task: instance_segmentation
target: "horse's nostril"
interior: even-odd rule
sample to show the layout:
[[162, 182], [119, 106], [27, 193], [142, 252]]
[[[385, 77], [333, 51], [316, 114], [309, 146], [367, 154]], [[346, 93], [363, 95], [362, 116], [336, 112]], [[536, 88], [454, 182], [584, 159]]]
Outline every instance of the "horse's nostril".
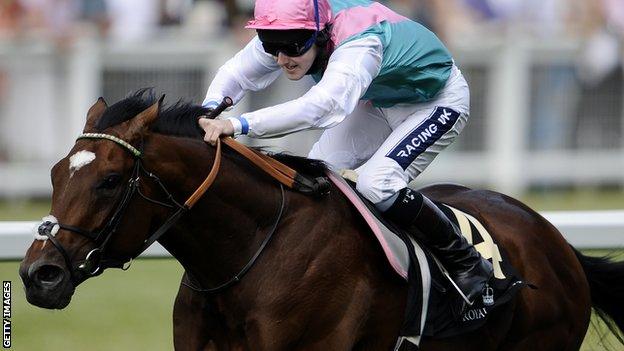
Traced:
[[61, 268], [57, 266], [53, 265], [44, 265], [38, 269], [35, 273], [35, 281], [36, 281], [43, 285], [56, 285], [62, 280], [63, 276], [63, 272]]

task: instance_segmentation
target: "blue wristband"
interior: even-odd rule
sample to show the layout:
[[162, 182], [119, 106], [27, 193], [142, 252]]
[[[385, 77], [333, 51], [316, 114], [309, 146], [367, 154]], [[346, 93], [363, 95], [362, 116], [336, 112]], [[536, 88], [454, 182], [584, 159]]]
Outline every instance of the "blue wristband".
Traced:
[[247, 120], [245, 118], [241, 117], [237, 117], [241, 124], [241, 134], [244, 135], [248, 134], [249, 130], [249, 124]]

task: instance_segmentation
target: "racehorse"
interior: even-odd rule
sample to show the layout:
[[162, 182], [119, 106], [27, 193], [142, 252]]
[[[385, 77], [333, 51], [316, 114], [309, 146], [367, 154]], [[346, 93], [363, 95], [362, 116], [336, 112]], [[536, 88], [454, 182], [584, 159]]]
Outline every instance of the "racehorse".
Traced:
[[[62, 309], [68, 305], [77, 285], [109, 267], [121, 267], [155, 238], [151, 233], [159, 233], [158, 240], [185, 268], [173, 313], [175, 350], [390, 350], [394, 346], [403, 320], [408, 285], [391, 269], [367, 225], [342, 194], [332, 187], [326, 195], [313, 196], [288, 189], [230, 148], [205, 144], [195, 118], [211, 112], [199, 106], [179, 103], [166, 109], [153, 95], [142, 91], [109, 107], [101, 97], [89, 110], [83, 135], [51, 171], [53, 190], [51, 213], [54, 217], [44, 223], [19, 268], [29, 303], [45, 308]], [[458, 208], [480, 220], [498, 243], [522, 277], [538, 289], [523, 289], [511, 302], [493, 311], [484, 327], [464, 335], [447, 339], [423, 338], [421, 350], [579, 350], [588, 326], [593, 305], [615, 328], [624, 328], [624, 264], [584, 256], [571, 247], [553, 225], [521, 202], [499, 193], [451, 185], [438, 185], [421, 189], [427, 196]], [[212, 184], [187, 212], [181, 202], [205, 183], [206, 174], [213, 164], [220, 163], [219, 173], [212, 172]], [[318, 162], [299, 159], [312, 172], [324, 173]]]

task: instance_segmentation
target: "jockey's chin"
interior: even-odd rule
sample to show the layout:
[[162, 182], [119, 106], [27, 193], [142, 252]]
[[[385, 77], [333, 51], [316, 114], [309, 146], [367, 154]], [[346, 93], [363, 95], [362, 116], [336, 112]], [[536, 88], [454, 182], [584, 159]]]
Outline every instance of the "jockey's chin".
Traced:
[[288, 56], [281, 52], [277, 55], [277, 62], [284, 72], [288, 79], [295, 81], [299, 80], [305, 76], [312, 66], [316, 57], [317, 51], [316, 45], [313, 45], [307, 52], [300, 56], [296, 57], [292, 57]]

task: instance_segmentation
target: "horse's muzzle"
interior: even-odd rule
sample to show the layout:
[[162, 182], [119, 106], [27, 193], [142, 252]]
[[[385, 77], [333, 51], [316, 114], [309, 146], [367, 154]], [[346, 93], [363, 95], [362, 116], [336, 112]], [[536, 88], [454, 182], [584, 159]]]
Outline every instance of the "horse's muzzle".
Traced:
[[36, 306], [49, 309], [64, 309], [70, 302], [75, 289], [72, 283], [70, 273], [63, 267], [56, 264], [48, 263], [40, 261], [36, 261], [29, 265], [21, 264], [19, 273], [25, 287], [26, 297], [28, 302]]

